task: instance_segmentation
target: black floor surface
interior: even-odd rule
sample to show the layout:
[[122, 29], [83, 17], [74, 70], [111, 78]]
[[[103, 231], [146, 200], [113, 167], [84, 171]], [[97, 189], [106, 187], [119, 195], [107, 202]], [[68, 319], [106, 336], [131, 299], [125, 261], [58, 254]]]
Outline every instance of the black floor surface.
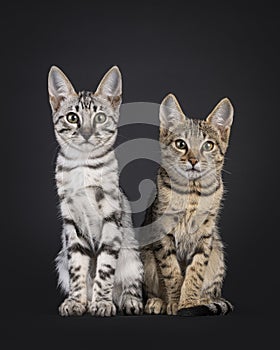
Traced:
[[140, 349], [173, 349], [177, 348], [194, 349], [246, 349], [261, 348], [271, 349], [276, 347], [278, 336], [279, 321], [274, 317], [256, 312], [246, 313], [237, 311], [227, 316], [198, 317], [190, 318], [175, 316], [140, 316], [136, 317], [126, 316], [119, 316], [108, 318], [96, 318], [89, 316], [63, 318], [57, 315], [43, 315], [39, 313], [33, 315], [15, 315], [5, 321], [6, 330], [4, 335], [6, 348], [17, 349], [21, 348], [32, 349], [60, 349], [94, 349], [98, 346], [103, 349], [117, 348]]

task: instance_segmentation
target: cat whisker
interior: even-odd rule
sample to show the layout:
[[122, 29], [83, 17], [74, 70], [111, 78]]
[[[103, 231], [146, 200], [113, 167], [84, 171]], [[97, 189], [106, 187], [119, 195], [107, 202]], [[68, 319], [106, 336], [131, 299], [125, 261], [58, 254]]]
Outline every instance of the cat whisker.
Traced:
[[223, 172], [230, 175], [233, 174], [231, 172], [224, 169], [222, 169]]

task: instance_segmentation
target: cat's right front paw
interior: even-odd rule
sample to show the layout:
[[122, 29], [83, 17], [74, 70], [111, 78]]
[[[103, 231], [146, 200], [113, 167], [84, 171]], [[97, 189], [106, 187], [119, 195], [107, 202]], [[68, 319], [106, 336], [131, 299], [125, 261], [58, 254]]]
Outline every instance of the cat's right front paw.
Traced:
[[176, 302], [169, 302], [167, 305], [166, 309], [166, 313], [169, 315], [177, 315], [178, 307], [178, 303]]
[[146, 303], [144, 312], [147, 314], [164, 314], [166, 311], [166, 304], [162, 299], [158, 298], [149, 298]]
[[133, 296], [127, 296], [127, 297], [124, 301], [121, 309], [124, 314], [127, 315], [138, 315], [142, 314], [143, 310], [143, 305], [141, 300], [140, 299]]
[[112, 301], [98, 301], [97, 302], [93, 302], [89, 303], [88, 309], [89, 313], [93, 316], [106, 317], [115, 316], [116, 314], [116, 308]]
[[66, 298], [59, 308], [59, 314], [62, 316], [79, 316], [83, 315], [86, 311], [86, 305], [70, 297], [68, 298]]

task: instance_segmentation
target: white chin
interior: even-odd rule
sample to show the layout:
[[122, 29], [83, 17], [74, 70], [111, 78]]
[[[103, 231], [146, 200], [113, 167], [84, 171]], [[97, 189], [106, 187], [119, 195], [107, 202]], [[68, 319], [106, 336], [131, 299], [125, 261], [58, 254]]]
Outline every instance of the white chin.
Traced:
[[201, 176], [201, 172], [199, 171], [193, 170], [185, 171], [181, 169], [177, 169], [178, 172], [187, 179], [189, 180], [193, 180], [199, 178]]
[[186, 173], [186, 177], [189, 179], [195, 179], [201, 176], [201, 172], [200, 171], [196, 171], [190, 170], [192, 171], [187, 171]]
[[89, 151], [93, 150], [97, 147], [94, 147], [92, 144], [88, 143], [84, 143], [81, 147], [82, 150]]

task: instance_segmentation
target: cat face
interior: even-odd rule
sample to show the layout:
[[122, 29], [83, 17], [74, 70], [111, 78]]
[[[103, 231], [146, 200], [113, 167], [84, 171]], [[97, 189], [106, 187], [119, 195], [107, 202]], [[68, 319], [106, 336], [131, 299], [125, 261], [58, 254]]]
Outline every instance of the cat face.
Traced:
[[49, 98], [53, 114], [54, 129], [56, 137], [62, 149], [66, 150], [74, 150], [82, 152], [93, 152], [99, 149], [109, 149], [114, 144], [117, 134], [117, 125], [119, 117], [119, 109], [121, 102], [121, 75], [118, 68], [114, 67], [109, 70], [100, 83], [95, 93], [86, 91], [76, 93], [72, 85], [62, 71], [56, 67], [52, 67], [49, 73], [48, 85], [49, 93]]
[[186, 118], [181, 109], [174, 95], [170, 94], [163, 101], [160, 108], [160, 136], [162, 159], [162, 165], [168, 173], [190, 180], [194, 180], [205, 176], [209, 174], [214, 174], [221, 170], [224, 162], [224, 157], [228, 144], [230, 132], [230, 128], [233, 120], [233, 107], [228, 99], [223, 99], [215, 108], [205, 120], [198, 120]]

